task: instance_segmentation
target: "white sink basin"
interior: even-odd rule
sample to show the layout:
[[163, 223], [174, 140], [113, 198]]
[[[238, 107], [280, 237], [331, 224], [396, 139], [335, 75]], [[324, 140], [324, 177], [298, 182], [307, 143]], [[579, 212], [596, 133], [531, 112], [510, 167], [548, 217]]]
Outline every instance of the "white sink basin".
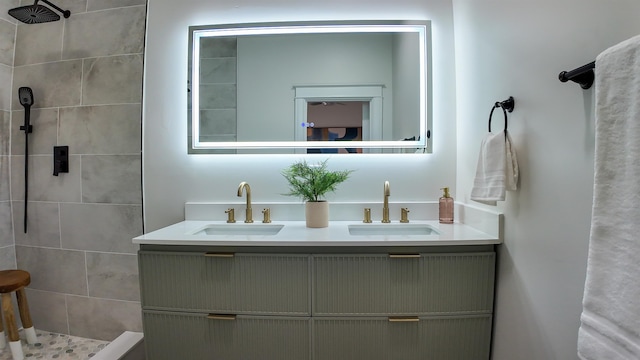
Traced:
[[228, 235], [277, 235], [284, 226], [281, 224], [265, 224], [259, 223], [257, 224], [213, 224], [207, 225], [193, 233], [192, 235], [217, 235], [221, 236]]
[[440, 233], [429, 225], [421, 224], [360, 224], [354, 225], [348, 225], [348, 228], [350, 235], [364, 235], [368, 236], [375, 235], [436, 235]]

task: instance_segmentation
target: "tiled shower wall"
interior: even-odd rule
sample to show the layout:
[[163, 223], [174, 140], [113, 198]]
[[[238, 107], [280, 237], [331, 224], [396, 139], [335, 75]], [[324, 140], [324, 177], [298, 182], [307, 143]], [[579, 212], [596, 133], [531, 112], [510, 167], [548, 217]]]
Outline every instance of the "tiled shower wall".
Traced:
[[15, 21], [7, 13], [8, 9], [18, 5], [18, 0], [0, 1], [0, 270], [14, 268], [16, 265], [14, 239], [12, 229], [10, 194], [10, 114], [11, 92], [11, 82], [13, 71], [14, 48], [16, 31]]
[[[137, 260], [131, 238], [142, 234], [141, 177], [141, 109], [143, 54], [146, 6], [145, 0], [59, 0], [53, 2], [73, 13], [69, 19], [43, 24], [18, 24], [11, 96], [11, 198], [17, 267], [30, 271], [32, 278], [27, 295], [35, 326], [40, 329], [96, 339], [111, 340], [126, 330], [141, 331]], [[24, 189], [24, 133], [18, 130], [25, 113], [15, 94], [20, 86], [30, 86], [34, 93], [34, 105], [31, 112], [32, 133], [29, 140], [29, 174], [28, 233], [23, 233]], [[53, 149], [55, 145], [69, 145], [69, 172], [53, 176]]]

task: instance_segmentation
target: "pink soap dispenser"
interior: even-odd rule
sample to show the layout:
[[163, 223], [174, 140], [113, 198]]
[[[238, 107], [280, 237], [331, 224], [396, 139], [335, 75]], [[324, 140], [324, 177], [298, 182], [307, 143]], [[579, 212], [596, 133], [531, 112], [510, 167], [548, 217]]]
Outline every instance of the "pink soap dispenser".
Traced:
[[439, 222], [445, 224], [450, 224], [454, 222], [454, 199], [450, 196], [448, 187], [440, 189], [443, 190], [443, 196], [439, 200]]

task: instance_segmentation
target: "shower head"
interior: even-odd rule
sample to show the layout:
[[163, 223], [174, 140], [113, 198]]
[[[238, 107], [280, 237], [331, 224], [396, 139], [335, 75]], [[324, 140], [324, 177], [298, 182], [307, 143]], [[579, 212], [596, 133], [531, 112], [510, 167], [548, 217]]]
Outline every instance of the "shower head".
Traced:
[[[36, 24], [56, 21], [60, 20], [60, 16], [46, 6], [37, 4], [39, 0], [35, 0], [34, 4], [15, 8], [9, 10], [8, 14], [20, 21], [27, 24]], [[60, 12], [67, 19], [70, 15], [70, 11], [61, 9], [47, 0], [40, 0]]]
[[21, 105], [26, 108], [32, 106], [34, 101], [33, 98], [33, 92], [31, 88], [27, 87], [20, 87], [18, 93], [19, 100]]

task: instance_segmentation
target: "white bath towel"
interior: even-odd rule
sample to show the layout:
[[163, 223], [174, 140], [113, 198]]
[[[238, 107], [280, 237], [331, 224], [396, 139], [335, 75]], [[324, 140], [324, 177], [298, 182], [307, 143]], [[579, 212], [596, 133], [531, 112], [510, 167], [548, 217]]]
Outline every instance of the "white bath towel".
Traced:
[[640, 35], [604, 51], [596, 59], [596, 134], [594, 195], [587, 272], [578, 340], [578, 354], [581, 359], [590, 360], [613, 359], [640, 359], [640, 162], [638, 158], [640, 151]]
[[493, 205], [498, 201], [505, 200], [506, 190], [516, 190], [519, 172], [516, 154], [515, 150], [512, 145], [511, 138], [506, 130], [495, 134], [489, 132], [482, 141], [479, 155], [474, 183], [470, 196], [471, 200]]

